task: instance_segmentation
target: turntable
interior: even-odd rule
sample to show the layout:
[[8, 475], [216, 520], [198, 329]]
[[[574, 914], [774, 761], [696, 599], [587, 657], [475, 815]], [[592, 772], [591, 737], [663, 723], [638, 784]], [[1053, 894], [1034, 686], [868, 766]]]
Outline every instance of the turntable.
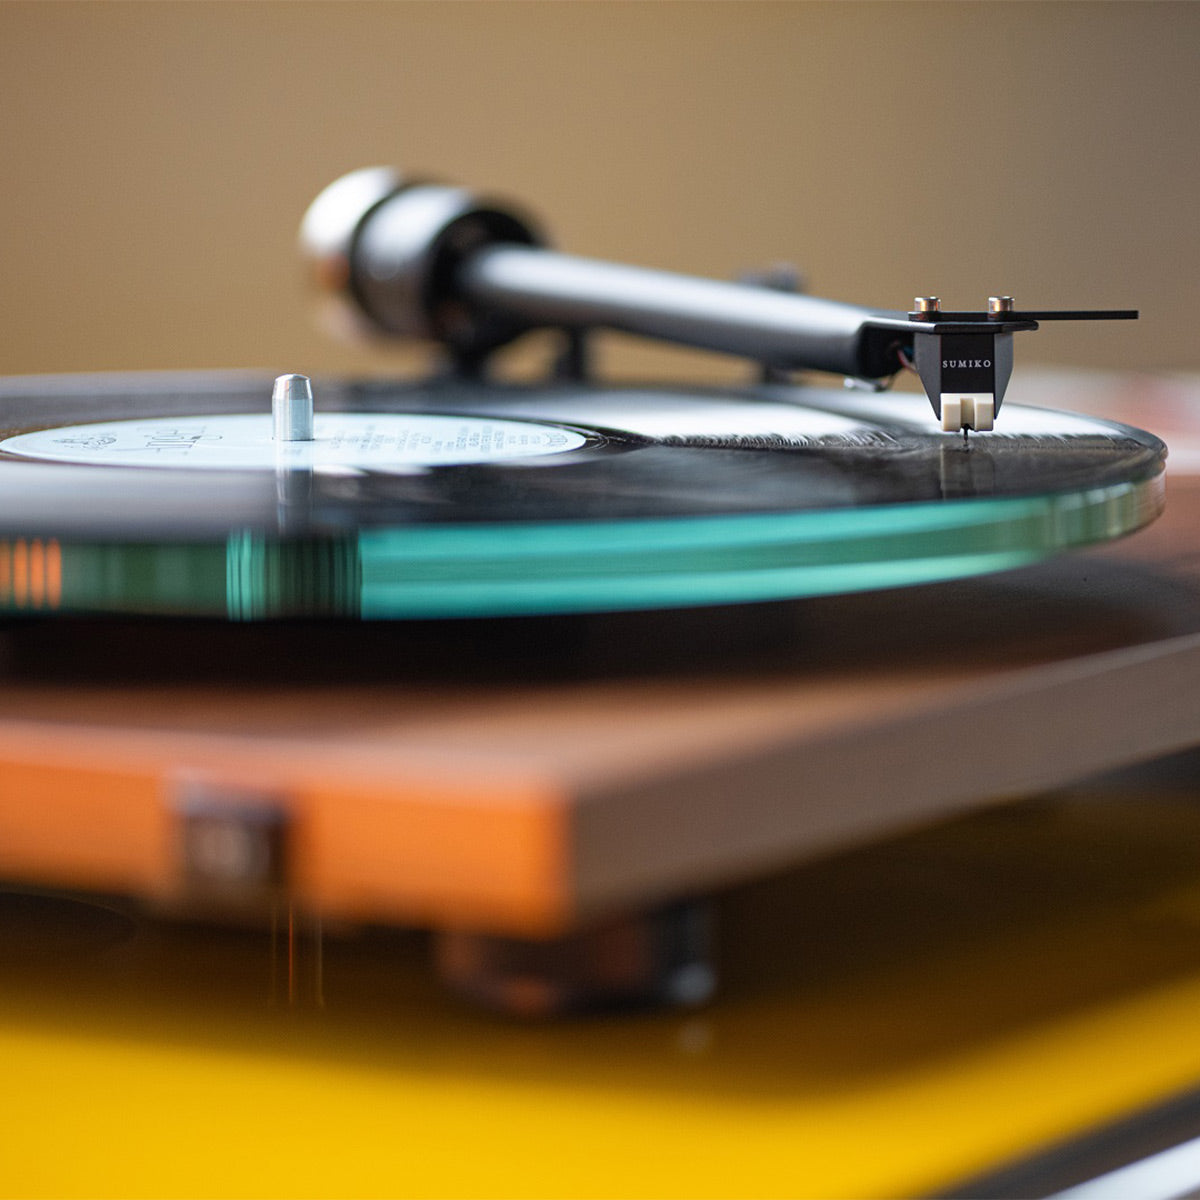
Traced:
[[[1180, 476], [1168, 515], [1119, 553], [1059, 554], [1114, 541], [1152, 524], [1163, 510], [1164, 443], [1136, 427], [1138, 396], [1105, 419], [1021, 404], [1012, 344], [1048, 319], [1130, 319], [1132, 312], [1022, 310], [998, 295], [981, 311], [946, 311], [930, 296], [903, 312], [856, 308], [753, 283], [723, 285], [553, 253], [528, 217], [470, 193], [373, 169], [343, 178], [313, 203], [302, 232], [309, 263], [341, 328], [434, 340], [443, 358], [428, 378], [403, 382], [228, 374], [16, 379], [0, 383], [0, 602], [10, 616], [0, 717], [0, 876], [27, 895], [92, 897], [125, 914], [226, 928], [227, 963], [254, 960], [237, 930], [270, 930], [270, 995], [285, 1006], [321, 1008], [332, 961], [354, 1003], [358, 938], [432, 929], [441, 977], [476, 1001], [514, 1015], [707, 1003], [716, 987], [711, 896], [835, 854], [871, 856], [873, 844], [992, 806], [1200, 742], [1200, 600], [1185, 564], [1197, 489]], [[587, 338], [602, 327], [743, 355], [757, 376], [743, 389], [610, 386], [592, 376]], [[502, 384], [490, 372], [504, 346], [536, 327], [557, 330], [563, 346], [543, 383]], [[841, 390], [794, 379], [801, 369], [845, 376]], [[902, 371], [919, 376], [926, 397], [886, 389]], [[974, 1141], [975, 1164], [1003, 1148]]]

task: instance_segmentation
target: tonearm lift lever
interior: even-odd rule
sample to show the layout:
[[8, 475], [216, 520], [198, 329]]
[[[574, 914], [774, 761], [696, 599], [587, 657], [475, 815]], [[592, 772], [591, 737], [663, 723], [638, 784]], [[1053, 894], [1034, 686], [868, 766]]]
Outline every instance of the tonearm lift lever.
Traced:
[[301, 229], [302, 246], [320, 284], [360, 329], [439, 340], [462, 371], [478, 372], [491, 353], [533, 327], [556, 327], [577, 333], [600, 327], [746, 357], [775, 373], [806, 369], [827, 371], [880, 388], [905, 366], [915, 368], [944, 431], [990, 430], [1000, 408], [1013, 366], [1012, 336], [1050, 320], [1136, 319], [1134, 310], [1019, 311], [1010, 297], [992, 297], [984, 312], [942, 311], [936, 297], [918, 297], [911, 313], [874, 309], [751, 285], [723, 282], [571, 256], [548, 250], [537, 226], [517, 210], [480, 198], [463, 188], [405, 180], [391, 168], [367, 168], [343, 177], [324, 190], [308, 210]]

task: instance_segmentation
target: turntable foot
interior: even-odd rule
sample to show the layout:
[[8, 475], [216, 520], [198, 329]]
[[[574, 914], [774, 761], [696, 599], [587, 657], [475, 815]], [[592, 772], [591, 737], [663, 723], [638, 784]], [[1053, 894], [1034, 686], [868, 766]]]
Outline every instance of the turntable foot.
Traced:
[[712, 959], [711, 906], [705, 901], [687, 901], [648, 913], [637, 914], [555, 939], [542, 941], [445, 930], [437, 935], [436, 954], [439, 973], [445, 984], [477, 1004], [515, 1016], [536, 1018], [574, 1012], [633, 1007], [692, 1007], [706, 1002], [715, 991], [716, 975]]

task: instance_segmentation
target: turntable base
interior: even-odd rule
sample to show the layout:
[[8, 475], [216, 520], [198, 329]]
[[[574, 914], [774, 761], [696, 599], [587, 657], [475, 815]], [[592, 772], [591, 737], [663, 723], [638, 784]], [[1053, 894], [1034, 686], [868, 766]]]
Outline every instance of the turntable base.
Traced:
[[[348, 664], [337, 627], [286, 628], [287, 651], [267, 633], [241, 627], [192, 628], [183, 660], [179, 627], [28, 625], [9, 634], [9, 678], [0, 700], [0, 763], [8, 780], [0, 810], [0, 871], [6, 879], [129, 895], [178, 908], [198, 898], [179, 838], [195, 803], [249, 822], [276, 821], [290, 840], [287, 888], [298, 906], [334, 918], [542, 937], [688, 895], [1015, 794], [1027, 794], [1188, 746], [1200, 738], [1200, 596], [1189, 559], [1200, 517], [1200, 484], [1184, 475], [1173, 480], [1167, 516], [1128, 545], [987, 579], [787, 605], [522, 626], [376, 631]], [[378, 671], [404, 661], [407, 683], [381, 682]]]

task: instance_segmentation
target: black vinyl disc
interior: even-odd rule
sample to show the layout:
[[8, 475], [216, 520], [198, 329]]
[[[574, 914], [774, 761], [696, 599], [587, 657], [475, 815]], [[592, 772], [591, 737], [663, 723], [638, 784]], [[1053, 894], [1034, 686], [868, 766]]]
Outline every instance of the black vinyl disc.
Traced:
[[1007, 404], [992, 431], [965, 438], [938, 430], [924, 398], [770, 386], [734, 391], [559, 385], [525, 388], [466, 383], [318, 382], [314, 441], [276, 444], [271, 437], [270, 377], [195, 374], [14, 379], [0, 384], [0, 536], [0, 596], [10, 608], [166, 612], [244, 617], [325, 613], [385, 617], [576, 611], [730, 602], [891, 586], [1018, 565], [1060, 549], [1123, 534], [1151, 520], [1161, 506], [1162, 442], [1147, 433], [1110, 422]]

